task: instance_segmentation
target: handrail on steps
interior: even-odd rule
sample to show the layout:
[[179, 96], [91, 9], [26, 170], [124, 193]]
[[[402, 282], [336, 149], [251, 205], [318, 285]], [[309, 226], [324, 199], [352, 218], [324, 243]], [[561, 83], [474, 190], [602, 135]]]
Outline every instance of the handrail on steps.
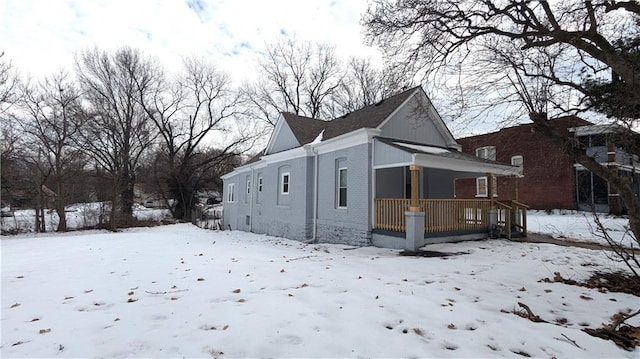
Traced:
[[[526, 237], [527, 226], [526, 217], [526, 210], [530, 207], [526, 205], [516, 201], [510, 201], [509, 204], [502, 202], [498, 201], [494, 201], [495, 205], [499, 208], [508, 211], [505, 215], [503, 220], [498, 219], [498, 224], [503, 223], [506, 234], [507, 239], [512, 240], [512, 226], [517, 230], [521, 231], [522, 235]], [[513, 223], [512, 218], [514, 215], [520, 217], [521, 223], [520, 225], [517, 220]]]

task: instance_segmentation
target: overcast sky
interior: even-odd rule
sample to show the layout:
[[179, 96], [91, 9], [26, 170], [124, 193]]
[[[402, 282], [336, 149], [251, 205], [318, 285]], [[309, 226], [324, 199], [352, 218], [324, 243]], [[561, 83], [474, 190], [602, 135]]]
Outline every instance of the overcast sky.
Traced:
[[315, 41], [335, 45], [338, 56], [346, 58], [351, 55], [378, 59], [377, 51], [364, 45], [360, 16], [366, 9], [366, 0], [267, 0], [27, 0], [0, 0], [0, 50], [21, 72], [39, 76], [49, 74], [61, 68], [72, 69], [74, 53], [80, 49], [96, 46], [102, 49], [111, 49], [126, 45], [139, 49], [150, 55], [156, 56], [166, 68], [174, 69], [180, 66], [181, 56], [195, 54], [211, 58], [224, 70], [232, 74], [234, 80], [241, 81], [255, 73], [255, 59], [264, 49], [265, 43], [272, 43], [281, 34], [296, 35], [297, 39]]

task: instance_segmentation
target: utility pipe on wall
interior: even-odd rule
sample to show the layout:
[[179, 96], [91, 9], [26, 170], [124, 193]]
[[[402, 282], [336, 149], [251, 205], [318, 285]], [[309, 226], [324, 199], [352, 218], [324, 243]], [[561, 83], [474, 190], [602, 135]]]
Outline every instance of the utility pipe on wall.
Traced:
[[319, 178], [318, 169], [318, 163], [319, 159], [318, 156], [318, 152], [316, 148], [310, 147], [314, 155], [314, 170], [313, 193], [313, 215], [312, 234], [312, 238], [303, 242], [308, 244], [311, 243], [315, 243], [317, 240], [317, 230], [318, 208], [318, 176]]
[[317, 238], [317, 231], [318, 209], [318, 179], [319, 175], [318, 166], [319, 159], [318, 156], [318, 152], [316, 148], [313, 149], [314, 157], [314, 182], [313, 205], [313, 233], [312, 237], [311, 242], [316, 242]]
[[254, 193], [253, 189], [254, 185], [254, 167], [252, 164], [251, 169], [250, 186], [248, 190], [249, 190], [249, 202], [250, 206], [249, 219], [249, 232], [252, 232], [253, 228], [253, 207]]

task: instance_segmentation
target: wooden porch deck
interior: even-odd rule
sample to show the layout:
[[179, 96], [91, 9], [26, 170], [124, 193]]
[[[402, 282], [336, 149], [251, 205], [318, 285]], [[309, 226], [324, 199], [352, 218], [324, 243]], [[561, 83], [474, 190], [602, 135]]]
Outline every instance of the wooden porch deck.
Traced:
[[[510, 239], [514, 231], [526, 236], [526, 214], [527, 206], [516, 201], [500, 202], [488, 199], [418, 199], [420, 211], [425, 213], [425, 234], [431, 233], [460, 232], [473, 230], [490, 232], [489, 214], [492, 207], [497, 210], [497, 229], [506, 237]], [[399, 232], [406, 232], [406, 225], [405, 212], [409, 210], [411, 199], [375, 198], [375, 221], [374, 228], [384, 230]]]

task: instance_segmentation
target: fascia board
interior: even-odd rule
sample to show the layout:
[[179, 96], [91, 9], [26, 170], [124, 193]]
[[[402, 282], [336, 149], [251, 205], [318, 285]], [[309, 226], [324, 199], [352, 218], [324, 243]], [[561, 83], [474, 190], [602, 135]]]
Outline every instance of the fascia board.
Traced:
[[316, 144], [309, 144], [302, 147], [312, 148], [316, 150], [318, 154], [323, 154], [336, 151], [342, 149], [372, 142], [373, 137], [380, 135], [380, 130], [368, 128], [363, 128], [332, 138], [326, 141], [323, 141]]
[[412, 162], [400, 162], [391, 164], [387, 164], [377, 165], [373, 166], [373, 169], [379, 169], [392, 168], [403, 167], [407, 167], [411, 165], [415, 164], [414, 161], [410, 161]]
[[224, 175], [220, 176], [220, 178], [224, 180], [234, 176], [252, 169], [256, 169], [263, 168], [267, 166], [267, 162], [262, 159], [258, 161], [253, 163], [240, 166], [235, 168], [230, 172]]
[[238, 170], [237, 172], [235, 169], [230, 172], [219, 177], [223, 180], [229, 179], [230, 178], [238, 174]]
[[573, 127], [569, 129], [569, 132], [573, 132], [577, 136], [597, 135], [602, 134], [608, 134], [614, 132], [622, 127], [615, 124], [605, 124], [603, 125], [588, 125]]
[[439, 131], [447, 140], [448, 145], [454, 148], [458, 151], [462, 151], [462, 145], [458, 144], [455, 138], [451, 132], [448, 127], [442, 119], [430, 98], [422, 91], [422, 99], [427, 102], [428, 110], [432, 115], [434, 119], [434, 123], [436, 127]]
[[283, 122], [287, 122], [282, 114], [280, 114], [276, 123], [276, 125], [273, 131], [272, 132], [268, 142], [265, 150], [265, 154], [271, 153], [270, 152], [275, 144], [275, 139], [279, 136], [277, 136], [279, 133], [283, 125]]
[[298, 147], [288, 150], [267, 155], [261, 157], [261, 161], [265, 161], [265, 166], [270, 163], [279, 162], [286, 160], [294, 159], [310, 155], [309, 151], [306, 149], [306, 145], [302, 147]]
[[[637, 166], [629, 165], [623, 165], [616, 162], [603, 162], [599, 164], [606, 167], [617, 167], [617, 169], [621, 170], [637, 172], [638, 171], [638, 167]], [[574, 163], [573, 166], [576, 170], [586, 171], [590, 171], [586, 167], [579, 163]]]

